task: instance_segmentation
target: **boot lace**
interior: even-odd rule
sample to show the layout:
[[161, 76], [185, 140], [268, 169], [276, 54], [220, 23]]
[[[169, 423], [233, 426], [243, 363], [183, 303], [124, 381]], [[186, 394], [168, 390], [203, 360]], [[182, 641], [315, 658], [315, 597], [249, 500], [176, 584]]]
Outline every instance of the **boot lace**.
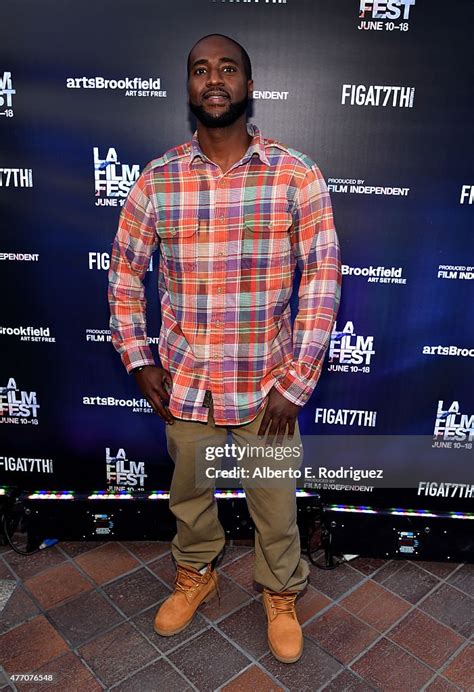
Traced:
[[271, 606], [275, 613], [279, 614], [282, 613], [287, 613], [291, 614], [295, 612], [295, 601], [297, 596], [297, 592], [290, 592], [282, 593], [270, 592], [266, 591], [270, 599]]
[[[177, 564], [177, 569], [175, 579], [175, 586], [177, 591], [183, 592], [187, 600], [190, 601], [191, 594], [195, 592], [204, 582], [204, 579], [207, 573], [203, 574], [197, 573], [191, 570], [189, 570], [184, 566]], [[211, 579], [214, 581], [220, 605], [220, 594], [214, 570], [211, 573]]]

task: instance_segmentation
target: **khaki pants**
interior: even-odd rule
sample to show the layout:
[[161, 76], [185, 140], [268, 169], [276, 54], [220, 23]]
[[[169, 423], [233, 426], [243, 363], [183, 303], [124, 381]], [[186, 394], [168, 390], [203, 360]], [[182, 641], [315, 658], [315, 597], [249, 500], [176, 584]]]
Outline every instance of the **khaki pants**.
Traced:
[[[199, 569], [213, 560], [223, 549], [225, 542], [225, 532], [219, 520], [213, 488], [196, 487], [195, 478], [196, 447], [203, 445], [226, 445], [228, 429], [232, 434], [233, 442], [240, 446], [253, 443], [264, 414], [265, 406], [254, 420], [241, 426], [215, 426], [211, 404], [208, 423], [204, 423], [175, 419], [174, 424], [166, 426], [168, 451], [175, 465], [170, 492], [170, 508], [177, 520], [177, 532], [171, 544], [172, 553], [176, 562], [189, 565]], [[296, 480], [281, 487], [249, 487], [243, 479], [248, 509], [255, 526], [255, 557], [254, 580], [271, 591], [301, 591], [306, 587], [309, 570], [307, 562], [301, 558], [300, 540], [296, 517]], [[283, 443], [294, 445], [301, 441], [297, 423], [292, 443], [285, 437]]]

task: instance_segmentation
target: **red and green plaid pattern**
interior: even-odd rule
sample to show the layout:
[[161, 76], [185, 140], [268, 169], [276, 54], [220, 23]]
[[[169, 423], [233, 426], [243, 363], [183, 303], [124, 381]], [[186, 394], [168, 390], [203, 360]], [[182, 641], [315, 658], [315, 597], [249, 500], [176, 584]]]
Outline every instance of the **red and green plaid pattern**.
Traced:
[[[339, 250], [329, 195], [322, 174], [311, 159], [272, 140], [264, 139], [255, 125], [247, 125], [253, 139], [244, 157], [224, 173], [202, 153], [195, 135], [190, 143], [176, 147], [147, 165], [125, 201], [113, 247], [109, 277], [112, 340], [127, 370], [156, 362], [147, 341], [143, 279], [153, 252], [160, 247], [159, 289], [162, 324], [159, 341], [159, 354], [162, 366], [172, 374], [173, 383], [169, 411], [178, 418], [207, 421], [208, 409], [202, 406], [206, 390], [212, 391], [216, 424], [229, 425], [242, 424], [255, 418], [272, 386], [297, 405], [306, 403], [318, 380], [339, 302], [341, 280]], [[292, 330], [289, 303], [297, 263], [301, 273], [297, 314]]]

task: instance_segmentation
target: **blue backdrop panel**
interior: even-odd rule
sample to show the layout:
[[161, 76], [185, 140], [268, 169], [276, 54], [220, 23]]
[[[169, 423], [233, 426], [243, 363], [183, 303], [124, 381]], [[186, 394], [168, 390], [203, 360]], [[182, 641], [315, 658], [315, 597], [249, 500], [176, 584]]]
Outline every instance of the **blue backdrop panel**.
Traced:
[[[470, 33], [473, 4], [468, 0], [459, 0], [449, 9], [445, 1], [288, 0], [284, 2], [195, 0], [106, 0], [92, 4], [60, 0], [22, 1], [4, 0], [1, 7], [0, 120], [0, 194], [2, 209], [0, 256], [2, 303], [0, 323], [0, 469], [2, 482], [29, 488], [112, 488], [118, 484], [133, 490], [167, 488], [172, 473], [162, 422], [153, 415], [110, 343], [106, 272], [121, 205], [142, 167], [163, 151], [190, 138], [193, 128], [186, 104], [186, 59], [189, 48], [202, 35], [216, 31], [233, 36], [246, 47], [252, 59], [256, 92], [250, 117], [266, 134], [309, 154], [319, 165], [330, 187], [344, 267], [342, 302], [324, 371], [313, 396], [299, 417], [303, 434], [426, 436], [427, 444], [456, 445], [472, 466], [473, 415], [472, 368], [474, 349], [472, 326], [472, 285], [474, 261], [471, 225], [474, 185], [470, 131], [472, 68]], [[156, 255], [147, 276], [148, 330], [154, 350], [160, 331]], [[466, 505], [462, 499], [441, 498], [447, 510]], [[429, 503], [413, 491], [413, 503]]]

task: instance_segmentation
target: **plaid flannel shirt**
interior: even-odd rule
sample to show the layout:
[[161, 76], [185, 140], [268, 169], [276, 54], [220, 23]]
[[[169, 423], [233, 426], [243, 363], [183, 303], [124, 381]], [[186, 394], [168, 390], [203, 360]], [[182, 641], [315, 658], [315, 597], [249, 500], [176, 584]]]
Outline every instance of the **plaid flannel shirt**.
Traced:
[[[225, 173], [201, 151], [196, 134], [190, 142], [170, 150], [146, 166], [124, 204], [112, 249], [109, 283], [112, 341], [129, 373], [135, 367], [156, 363], [147, 341], [144, 286], [142, 282], [154, 250], [161, 248], [158, 284], [162, 321], [158, 350], [162, 366], [170, 372], [173, 382], [169, 410], [177, 418], [207, 422], [209, 409], [203, 406], [206, 390], [212, 391], [215, 423], [222, 425], [246, 424], [258, 414], [272, 386], [292, 402], [302, 407], [311, 395], [319, 377], [339, 303], [341, 275], [338, 244], [327, 187], [317, 166], [310, 158], [275, 141], [263, 138], [256, 125], [247, 125], [253, 139], [245, 155]], [[292, 328], [289, 302], [297, 263], [301, 273], [298, 300], [298, 311]]]

